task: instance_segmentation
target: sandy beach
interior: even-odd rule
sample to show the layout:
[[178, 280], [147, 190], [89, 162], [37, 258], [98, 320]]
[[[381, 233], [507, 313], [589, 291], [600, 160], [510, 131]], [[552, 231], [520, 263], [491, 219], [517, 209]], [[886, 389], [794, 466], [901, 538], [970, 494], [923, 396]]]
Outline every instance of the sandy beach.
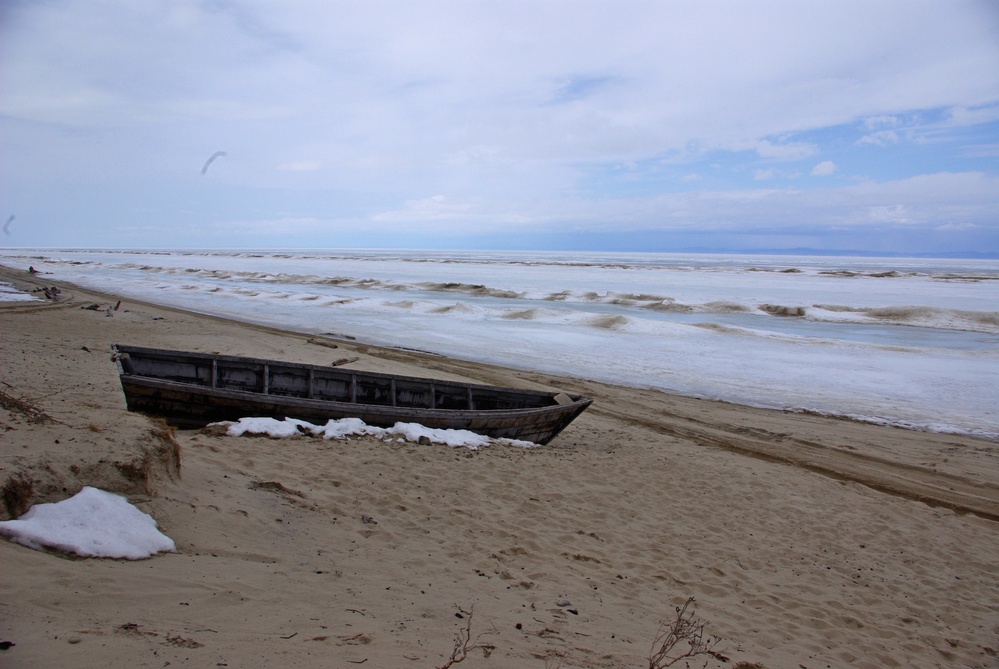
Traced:
[[[34, 503], [59, 501], [88, 485], [125, 495], [176, 542], [177, 550], [145, 560], [73, 559], [0, 540], [0, 640], [15, 644], [0, 652], [1, 667], [354, 667], [441, 667], [450, 661], [457, 633], [469, 629], [474, 643], [461, 667], [646, 667], [658, 629], [689, 598], [707, 634], [717, 638], [715, 654], [695, 657], [690, 667], [998, 667], [999, 654], [999, 444], [965, 437], [903, 430], [819, 416], [765, 410], [483, 365], [433, 355], [275, 330], [124, 300], [61, 284], [57, 300], [0, 303], [0, 480], [2, 520], [17, 516]], [[496, 446], [479, 450], [355, 438], [345, 441], [224, 436], [218, 430], [174, 431], [142, 415], [127, 412], [110, 353], [113, 343], [235, 354], [327, 365], [349, 358], [348, 367], [590, 395], [595, 404], [548, 446], [530, 449]], [[0, 278], [28, 291], [54, 285], [46, 277], [0, 267]]]

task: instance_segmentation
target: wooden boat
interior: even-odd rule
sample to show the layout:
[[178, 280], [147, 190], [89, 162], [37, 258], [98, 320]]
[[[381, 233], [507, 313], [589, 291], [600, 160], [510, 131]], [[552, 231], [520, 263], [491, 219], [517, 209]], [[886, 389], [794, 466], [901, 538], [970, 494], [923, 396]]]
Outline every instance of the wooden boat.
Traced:
[[115, 357], [128, 409], [161, 417], [180, 428], [199, 428], [210, 423], [256, 416], [289, 417], [323, 425], [330, 419], [356, 417], [373, 426], [390, 427], [399, 422], [415, 422], [431, 428], [462, 429], [492, 437], [517, 439], [542, 444], [548, 443], [593, 402], [590, 398], [562, 393], [532, 391], [233, 356], [197, 353], [115, 345]]

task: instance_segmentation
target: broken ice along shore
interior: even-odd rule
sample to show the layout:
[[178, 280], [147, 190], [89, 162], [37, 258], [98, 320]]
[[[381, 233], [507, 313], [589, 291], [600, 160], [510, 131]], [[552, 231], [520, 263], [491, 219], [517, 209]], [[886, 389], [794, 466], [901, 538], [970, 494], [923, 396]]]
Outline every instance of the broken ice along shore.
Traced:
[[352, 338], [376, 344], [417, 349], [470, 360], [768, 408], [821, 413], [918, 429], [999, 438], [999, 411], [994, 400], [999, 376], [999, 260], [975, 260], [721, 255], [410, 251], [106, 251], [0, 250], [2, 264], [35, 268], [46, 276], [125, 297], [313, 334]]

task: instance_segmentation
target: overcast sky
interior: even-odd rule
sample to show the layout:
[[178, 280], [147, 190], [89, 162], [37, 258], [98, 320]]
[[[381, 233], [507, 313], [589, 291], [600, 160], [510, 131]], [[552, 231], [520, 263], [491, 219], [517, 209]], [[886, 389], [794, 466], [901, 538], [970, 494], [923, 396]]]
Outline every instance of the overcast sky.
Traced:
[[155, 0], [4, 0], [0, 5], [0, 221], [15, 216], [0, 237], [0, 247], [363, 247], [666, 250], [852, 249], [883, 253], [999, 252], [999, 3], [994, 0], [585, 1]]

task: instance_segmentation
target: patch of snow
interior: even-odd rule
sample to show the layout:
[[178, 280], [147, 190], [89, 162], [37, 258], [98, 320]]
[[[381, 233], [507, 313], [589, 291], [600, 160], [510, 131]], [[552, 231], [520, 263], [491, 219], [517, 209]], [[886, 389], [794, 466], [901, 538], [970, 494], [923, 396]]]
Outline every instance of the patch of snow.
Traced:
[[15, 542], [37, 550], [48, 548], [85, 557], [144, 559], [163, 551], [175, 551], [174, 541], [158, 531], [155, 519], [131, 505], [124, 497], [87, 486], [71, 498], [56, 503], [36, 504], [18, 519], [0, 522], [0, 533]]
[[520, 440], [491, 438], [466, 430], [442, 429], [429, 428], [419, 424], [398, 422], [392, 428], [380, 428], [368, 425], [358, 418], [331, 419], [324, 425], [315, 425], [305, 421], [288, 418], [281, 420], [264, 417], [247, 417], [235, 422], [228, 421], [214, 424], [227, 427], [227, 434], [234, 437], [249, 434], [266, 435], [275, 438], [284, 438], [301, 435], [321, 436], [325, 439], [344, 439], [348, 437], [369, 435], [384, 439], [398, 437], [397, 441], [404, 441], [418, 443], [422, 440], [454, 447], [464, 447], [472, 450], [497, 444], [528, 448], [536, 446], [534, 443]]
[[28, 293], [19, 290], [13, 287], [10, 283], [4, 282], [0, 282], [0, 302], [12, 302], [37, 301], [38, 298]]

